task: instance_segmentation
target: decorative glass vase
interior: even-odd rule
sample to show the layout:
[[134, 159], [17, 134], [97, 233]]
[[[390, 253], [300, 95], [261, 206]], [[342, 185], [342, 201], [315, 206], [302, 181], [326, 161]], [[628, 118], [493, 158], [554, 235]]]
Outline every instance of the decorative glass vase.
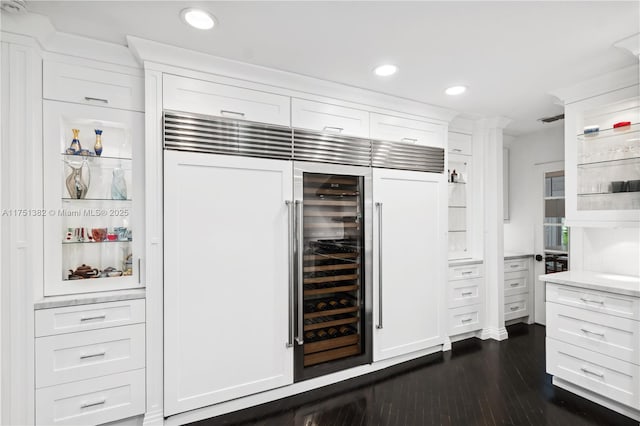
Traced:
[[112, 199], [117, 200], [127, 200], [127, 190], [126, 183], [124, 177], [124, 172], [121, 168], [117, 167], [113, 169], [113, 175], [111, 189], [111, 195]]
[[101, 138], [102, 132], [103, 131], [99, 129], [95, 129], [96, 139], [94, 147], [94, 150], [97, 156], [101, 156], [101, 155], [103, 148]]
[[66, 153], [67, 154], [76, 154], [80, 153], [81, 149], [81, 145], [79, 139], [79, 129], [72, 129], [73, 135], [73, 139], [69, 148], [67, 148]]
[[[87, 163], [85, 159], [80, 166], [75, 167], [71, 162], [67, 162], [67, 164], [71, 170], [71, 173], [66, 178], [65, 182], [70, 198], [77, 199], [84, 199], [88, 191], [90, 182], [90, 171]], [[83, 169], [86, 169], [86, 178], [83, 174]]]

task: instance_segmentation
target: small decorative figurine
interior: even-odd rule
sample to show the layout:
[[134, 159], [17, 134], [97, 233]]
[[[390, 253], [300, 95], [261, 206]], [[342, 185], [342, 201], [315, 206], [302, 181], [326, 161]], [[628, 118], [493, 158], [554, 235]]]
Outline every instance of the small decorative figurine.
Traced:
[[112, 199], [117, 200], [127, 200], [127, 190], [126, 183], [124, 177], [124, 172], [121, 168], [117, 167], [113, 169], [113, 176], [111, 188], [111, 193]]
[[94, 147], [95, 154], [100, 157], [103, 149], [101, 138], [102, 132], [103, 131], [99, 129], [95, 129], [96, 139], [96, 141]]
[[81, 149], [81, 145], [78, 136], [80, 130], [78, 129], [72, 129], [73, 135], [73, 139], [70, 146], [66, 151], [66, 154], [75, 154], [79, 153]]

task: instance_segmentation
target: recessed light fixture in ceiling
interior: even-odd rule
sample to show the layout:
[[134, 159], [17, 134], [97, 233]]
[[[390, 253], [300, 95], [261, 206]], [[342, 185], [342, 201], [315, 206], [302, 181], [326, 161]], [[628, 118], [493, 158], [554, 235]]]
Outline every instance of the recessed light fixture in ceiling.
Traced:
[[445, 92], [447, 95], [456, 96], [454, 95], [459, 95], [465, 92], [468, 89], [464, 86], [453, 86], [446, 89]]
[[216, 22], [213, 16], [204, 10], [193, 8], [182, 9], [180, 16], [184, 22], [195, 28], [203, 30], [207, 30], [213, 28]]
[[388, 76], [392, 75], [396, 73], [398, 69], [397, 66], [390, 64], [386, 64], [378, 66], [374, 69], [374, 73], [379, 76]]

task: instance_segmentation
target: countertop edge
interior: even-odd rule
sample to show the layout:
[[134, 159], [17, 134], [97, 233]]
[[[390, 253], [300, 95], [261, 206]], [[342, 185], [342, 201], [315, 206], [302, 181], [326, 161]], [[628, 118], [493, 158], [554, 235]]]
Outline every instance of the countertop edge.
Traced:
[[146, 297], [146, 289], [136, 289], [134, 290], [123, 290], [108, 292], [71, 295], [57, 296], [48, 297], [34, 302], [34, 310], [47, 309], [100, 303], [129, 300], [142, 299]]
[[[586, 271], [567, 271], [558, 273], [540, 275], [539, 279], [544, 282], [583, 288], [636, 297], [640, 297], [640, 277], [635, 282], [633, 277], [610, 274], [605, 274]], [[620, 277], [620, 281], [616, 282], [614, 277]]]
[[484, 262], [483, 259], [477, 259], [473, 258], [475, 259], [454, 259], [448, 260], [448, 266], [460, 266], [476, 264], [481, 264]]

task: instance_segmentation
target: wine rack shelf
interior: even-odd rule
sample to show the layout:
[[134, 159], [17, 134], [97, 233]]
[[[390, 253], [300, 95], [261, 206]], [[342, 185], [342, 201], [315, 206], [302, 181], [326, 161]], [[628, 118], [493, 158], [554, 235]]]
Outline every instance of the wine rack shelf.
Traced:
[[331, 310], [319, 311], [320, 312], [304, 313], [304, 319], [308, 319], [326, 316], [341, 315], [339, 314], [352, 313], [356, 312], [360, 309], [356, 306], [350, 307]]
[[320, 277], [304, 278], [304, 284], [326, 283], [331, 282], [345, 281], [354, 280], [358, 279], [358, 274], [350, 274], [348, 275], [335, 275]]
[[309, 296], [325, 294], [332, 294], [338, 292], [348, 292], [358, 290], [359, 286], [357, 285], [351, 285], [347, 286], [342, 286], [326, 288], [308, 290], [304, 290], [304, 297]]
[[320, 341], [306, 344], [304, 350], [305, 355], [317, 352], [324, 351], [350, 345], [357, 343], [359, 339], [359, 335], [349, 335]]
[[[334, 320], [329, 319], [325, 321], [321, 321], [317, 323], [308, 324], [304, 326], [304, 331], [308, 331], [326, 328], [329, 327], [334, 327], [342, 325], [353, 324], [359, 322], [360, 318], [356, 316], [347, 318]], [[322, 317], [317, 318], [322, 320]]]
[[[355, 355], [359, 354], [361, 350], [360, 345], [356, 344], [356, 345], [347, 346], [336, 349], [320, 352], [309, 354], [305, 354], [304, 361], [304, 367], [310, 366], [337, 359], [344, 358]], [[357, 338], [359, 336], [353, 336]]]

